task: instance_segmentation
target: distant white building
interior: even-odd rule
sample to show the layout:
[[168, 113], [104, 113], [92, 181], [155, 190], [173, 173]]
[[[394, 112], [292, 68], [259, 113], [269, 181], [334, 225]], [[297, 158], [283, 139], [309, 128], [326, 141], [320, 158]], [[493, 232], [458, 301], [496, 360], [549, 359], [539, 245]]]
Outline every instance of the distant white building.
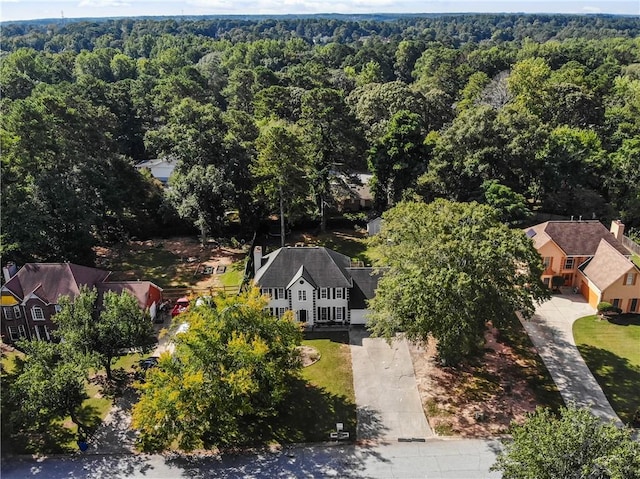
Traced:
[[270, 297], [269, 308], [274, 316], [280, 317], [288, 310], [294, 311], [297, 320], [311, 326], [325, 324], [365, 324], [367, 320], [367, 300], [374, 297], [379, 277], [371, 267], [353, 267], [349, 257], [323, 247], [283, 247], [263, 257], [261, 247], [256, 247], [254, 251], [255, 274], [254, 281], [264, 294]]
[[154, 159], [142, 162], [135, 165], [135, 168], [139, 170], [146, 169], [150, 170], [152, 176], [160, 181], [165, 185], [166, 185], [177, 164], [177, 159], [165, 158], [163, 159]]

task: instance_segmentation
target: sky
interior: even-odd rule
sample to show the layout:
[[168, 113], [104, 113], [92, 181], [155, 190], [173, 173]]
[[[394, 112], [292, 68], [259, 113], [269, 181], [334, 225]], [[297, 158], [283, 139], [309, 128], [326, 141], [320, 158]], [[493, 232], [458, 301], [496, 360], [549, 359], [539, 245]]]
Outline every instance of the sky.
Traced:
[[429, 0], [71, 0], [0, 0], [0, 21], [52, 18], [117, 17], [179, 15], [214, 15], [233, 14], [238, 15], [267, 14], [358, 13], [410, 13], [503, 12], [587, 14], [602, 13], [640, 15], [640, 0]]

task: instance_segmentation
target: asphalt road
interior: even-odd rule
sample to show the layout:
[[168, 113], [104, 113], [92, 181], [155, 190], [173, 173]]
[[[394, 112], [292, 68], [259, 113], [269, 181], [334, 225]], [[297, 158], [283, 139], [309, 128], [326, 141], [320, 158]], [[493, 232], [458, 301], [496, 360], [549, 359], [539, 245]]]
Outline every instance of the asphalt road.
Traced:
[[366, 447], [350, 445], [323, 445], [290, 447], [278, 452], [260, 451], [249, 454], [217, 456], [177, 456], [118, 454], [101, 455], [97, 454], [60, 456], [37, 459], [26, 457], [6, 459], [2, 461], [1, 474], [2, 479], [117, 479], [121, 478], [144, 479], [203, 479], [208, 478], [233, 479], [311, 478], [426, 479], [486, 479], [501, 478], [500, 473], [488, 472], [500, 447], [499, 442], [492, 440], [457, 439], [453, 440], [430, 439], [419, 443], [399, 443]]

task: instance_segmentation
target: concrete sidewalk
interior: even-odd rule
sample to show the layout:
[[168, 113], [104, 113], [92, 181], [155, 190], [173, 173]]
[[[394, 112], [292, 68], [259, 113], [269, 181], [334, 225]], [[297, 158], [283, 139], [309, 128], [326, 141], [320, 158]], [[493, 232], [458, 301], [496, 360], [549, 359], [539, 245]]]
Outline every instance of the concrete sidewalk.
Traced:
[[590, 408], [593, 414], [606, 420], [611, 420], [621, 427], [622, 423], [611, 407], [602, 390], [577, 349], [573, 335], [572, 326], [576, 319], [589, 315], [595, 314], [595, 310], [591, 307], [581, 295], [577, 294], [555, 295], [548, 301], [538, 307], [532, 319], [527, 321], [518, 316], [553, 378], [566, 404], [573, 403], [578, 406]]
[[434, 436], [425, 417], [416, 383], [413, 366], [406, 342], [397, 338], [390, 347], [384, 339], [368, 337], [368, 332], [362, 328], [351, 328], [350, 333], [351, 352], [358, 419], [357, 440], [377, 440], [385, 442], [396, 442], [400, 439], [424, 439]]

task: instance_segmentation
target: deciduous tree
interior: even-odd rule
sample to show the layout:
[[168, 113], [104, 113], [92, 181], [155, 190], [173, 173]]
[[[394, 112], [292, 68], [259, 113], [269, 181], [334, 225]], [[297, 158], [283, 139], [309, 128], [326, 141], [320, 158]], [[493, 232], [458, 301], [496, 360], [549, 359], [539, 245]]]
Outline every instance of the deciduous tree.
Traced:
[[77, 352], [91, 357], [105, 368], [108, 379], [112, 379], [111, 370], [113, 359], [122, 355], [125, 350], [137, 348], [147, 352], [155, 343], [151, 321], [147, 314], [141, 310], [135, 297], [124, 290], [120, 295], [114, 292], [105, 292], [99, 314], [97, 310], [98, 292], [84, 287], [76, 298], [62, 297], [59, 302], [61, 309], [53, 318], [58, 327], [56, 334], [68, 347]]
[[512, 230], [499, 221], [497, 212], [489, 206], [475, 203], [458, 203], [439, 199], [430, 204], [403, 201], [385, 213], [382, 231], [373, 240], [375, 264], [387, 268], [379, 283], [376, 294], [370, 305], [372, 310], [369, 327], [375, 335], [391, 339], [396, 333], [403, 332], [411, 339], [425, 340], [431, 337], [436, 338], [439, 356], [447, 363], [456, 363], [478, 352], [483, 344], [487, 322], [499, 327], [519, 309], [526, 317], [533, 313], [535, 301], [547, 297], [549, 293], [541, 283], [542, 263], [530, 240], [519, 230]]
[[173, 354], [160, 357], [159, 367], [149, 371], [141, 388], [142, 397], [133, 410], [133, 424], [140, 432], [141, 447], [160, 451], [176, 441], [180, 448], [186, 449], [243, 443], [255, 439], [267, 420], [275, 414], [276, 406], [286, 397], [289, 381], [301, 366], [296, 348], [301, 339], [301, 333], [291, 314], [275, 319], [265, 308], [267, 303], [256, 288], [242, 295], [227, 298], [217, 297], [214, 305], [203, 304], [190, 310], [183, 318], [189, 325], [188, 330], [175, 336], [176, 348]]
[[26, 355], [21, 371], [17, 375], [9, 391], [3, 391], [3, 394], [10, 394], [14, 399], [13, 404], [18, 404], [24, 414], [23, 418], [28, 418], [35, 423], [46, 423], [56, 419], [62, 419], [69, 416], [80, 432], [87, 433], [87, 426], [80, 421], [79, 411], [86, 396], [85, 383], [89, 364], [73, 353], [69, 345], [36, 341], [30, 342], [26, 341], [20, 344]]
[[557, 415], [547, 409], [539, 409], [528, 417], [523, 425], [512, 425], [512, 439], [504, 441], [504, 450], [500, 453], [491, 470], [501, 471], [503, 479], [555, 479], [559, 478], [574, 479], [633, 479], [640, 478], [640, 443], [633, 439], [629, 429], [621, 429], [611, 423], [605, 423], [586, 409], [571, 406], [561, 409]]
[[274, 121], [264, 126], [261, 131], [256, 143], [258, 154], [256, 161], [252, 164], [251, 169], [257, 181], [257, 193], [266, 198], [268, 203], [279, 210], [281, 230], [281, 246], [285, 245], [286, 221], [286, 216], [294, 210], [296, 206], [308, 199], [309, 194], [308, 181], [308, 155], [301, 140], [300, 135], [293, 126], [282, 122]]

